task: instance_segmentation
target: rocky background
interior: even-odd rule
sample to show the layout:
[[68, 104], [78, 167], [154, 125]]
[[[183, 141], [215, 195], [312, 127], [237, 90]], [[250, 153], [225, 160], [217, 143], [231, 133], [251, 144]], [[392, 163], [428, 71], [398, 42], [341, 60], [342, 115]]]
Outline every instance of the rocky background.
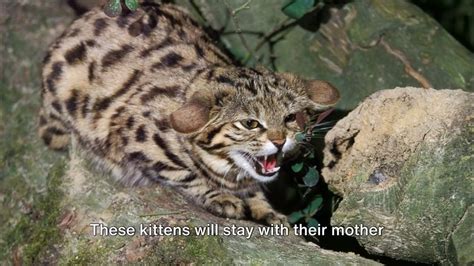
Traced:
[[[76, 264], [122, 262], [175, 263], [336, 264], [376, 264], [385, 257], [395, 261], [468, 265], [473, 263], [473, 164], [473, 122], [474, 56], [420, 9], [404, 1], [368, 0], [318, 6], [298, 19], [290, 18], [281, 11], [282, 6], [270, 0], [248, 1], [175, 1], [187, 8], [203, 25], [213, 30], [223, 47], [248, 66], [260, 64], [279, 71], [292, 71], [305, 77], [329, 80], [341, 90], [343, 98], [338, 106], [339, 114], [351, 113], [337, 124], [326, 136], [323, 177], [333, 192], [342, 197], [331, 223], [346, 226], [361, 224], [385, 226], [384, 235], [376, 237], [358, 237], [357, 242], [367, 251], [361, 255], [374, 254], [368, 259], [355, 254], [326, 250], [295, 236], [284, 237], [254, 236], [250, 238], [217, 236], [161, 237], [99, 237], [91, 235], [90, 221], [116, 225], [157, 224], [194, 227], [213, 223], [257, 227], [251, 222], [225, 220], [212, 216], [189, 204], [173, 191], [156, 187], [142, 188], [125, 188], [113, 183], [107, 175], [94, 170], [86, 156], [74, 146], [66, 154], [48, 151], [36, 136], [36, 117], [39, 107], [41, 61], [47, 46], [60, 34], [74, 17], [73, 11], [62, 1], [0, 1], [0, 74], [0, 260], [5, 264]], [[406, 86], [419, 87], [386, 90]]]

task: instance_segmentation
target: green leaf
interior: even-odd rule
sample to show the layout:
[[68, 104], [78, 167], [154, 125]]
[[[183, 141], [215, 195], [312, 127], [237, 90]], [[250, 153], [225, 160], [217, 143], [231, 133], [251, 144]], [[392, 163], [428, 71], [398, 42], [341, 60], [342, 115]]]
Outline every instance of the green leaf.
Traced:
[[[303, 181], [306, 186], [311, 187], [315, 186], [318, 183], [319, 179], [319, 174], [315, 168], [314, 167], [310, 167], [308, 170], [308, 171], [304, 177], [303, 176]], [[292, 167], [293, 169], [293, 166]]]
[[321, 208], [323, 201], [323, 200], [322, 196], [319, 195], [315, 197], [310, 203], [303, 211], [306, 217], [311, 217], [317, 213], [317, 211]]
[[310, 218], [309, 220], [308, 218], [307, 225], [309, 227], [317, 227], [319, 226], [319, 222], [314, 218]]
[[298, 132], [300, 133], [297, 133], [295, 137], [296, 141], [300, 142], [304, 140], [305, 138], [305, 134], [302, 132]]
[[313, 8], [314, 5], [317, 0], [292, 0], [287, 4], [283, 6], [282, 11], [283, 13], [289, 17], [294, 19], [298, 19], [302, 17], [309, 11]]
[[291, 213], [288, 217], [288, 221], [291, 223], [295, 223], [300, 220], [300, 219], [304, 217], [304, 213], [303, 215], [302, 211], [298, 211]]
[[131, 11], [133, 11], [137, 10], [138, 6], [138, 0], [125, 0], [125, 4], [127, 8]]
[[300, 163], [296, 163], [291, 166], [291, 169], [294, 170], [292, 171], [296, 173], [300, 172], [303, 168], [304, 164], [303, 162], [298, 162]]
[[106, 5], [104, 9], [105, 14], [111, 17], [119, 16], [121, 14], [122, 10], [120, 0], [109, 0]]

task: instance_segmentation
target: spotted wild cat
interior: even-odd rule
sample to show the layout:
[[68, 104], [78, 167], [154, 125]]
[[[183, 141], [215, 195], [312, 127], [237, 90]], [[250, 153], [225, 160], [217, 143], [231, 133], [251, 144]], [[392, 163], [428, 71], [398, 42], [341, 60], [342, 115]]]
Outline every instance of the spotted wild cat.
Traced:
[[127, 185], [148, 184], [155, 181], [173, 186], [214, 214], [231, 218], [244, 218], [247, 212], [254, 219], [270, 224], [286, 222], [285, 217], [272, 209], [262, 192], [259, 184], [274, 180], [280, 168], [280, 157], [296, 147], [294, 136], [311, 113], [321, 110], [335, 103], [339, 97], [338, 91], [326, 82], [304, 80], [290, 74], [239, 67], [214, 45], [206, 33], [183, 11], [172, 5], [145, 4], [138, 11], [113, 18], [106, 16], [101, 9], [93, 9], [74, 22], [51, 46], [44, 61], [42, 98], [43, 106], [40, 112], [39, 133], [47, 145], [54, 149], [66, 149], [72, 134], [84, 149], [101, 162], [118, 179]]

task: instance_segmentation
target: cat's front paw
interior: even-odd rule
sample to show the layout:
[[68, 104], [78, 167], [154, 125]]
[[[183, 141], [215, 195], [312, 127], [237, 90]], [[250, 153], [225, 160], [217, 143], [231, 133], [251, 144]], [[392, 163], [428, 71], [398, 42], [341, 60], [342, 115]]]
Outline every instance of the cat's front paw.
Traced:
[[244, 202], [237, 197], [231, 194], [220, 194], [212, 199], [207, 206], [209, 210], [217, 215], [229, 218], [240, 219], [245, 217], [244, 208]]
[[263, 221], [267, 224], [269, 225], [278, 224], [282, 224], [287, 227], [290, 227], [290, 224], [289, 224], [286, 216], [275, 211], [271, 211], [264, 215]]

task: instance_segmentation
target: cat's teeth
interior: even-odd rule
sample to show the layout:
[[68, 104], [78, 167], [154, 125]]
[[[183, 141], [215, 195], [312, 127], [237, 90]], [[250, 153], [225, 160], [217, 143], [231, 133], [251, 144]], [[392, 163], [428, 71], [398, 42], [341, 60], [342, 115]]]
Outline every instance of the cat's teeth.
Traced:
[[265, 163], [267, 160], [268, 155], [265, 155], [264, 158]]
[[277, 167], [273, 168], [272, 172], [274, 172], [272, 173], [276, 172], [280, 170], [280, 167]]

